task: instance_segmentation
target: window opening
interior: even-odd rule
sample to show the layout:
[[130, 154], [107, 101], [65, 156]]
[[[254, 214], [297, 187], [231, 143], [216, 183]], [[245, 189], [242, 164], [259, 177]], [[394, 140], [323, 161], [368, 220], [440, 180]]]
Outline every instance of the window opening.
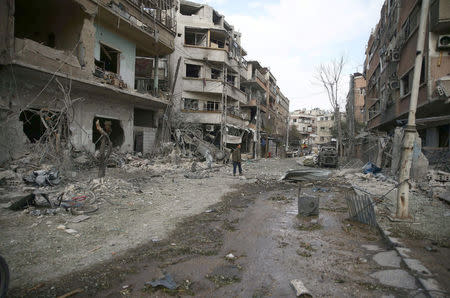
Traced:
[[106, 132], [106, 127], [109, 126], [111, 130], [109, 136], [112, 143], [113, 147], [120, 147], [124, 142], [124, 132], [122, 128], [120, 120], [98, 117], [94, 117], [92, 127], [92, 140], [95, 145], [95, 150], [99, 149], [101, 144], [100, 140], [101, 136], [96, 127], [96, 121], [99, 120], [101, 126]]
[[200, 78], [200, 73], [201, 67], [200, 65], [186, 64], [186, 77], [196, 78]]
[[196, 99], [184, 98], [184, 110], [198, 110], [198, 100]]
[[211, 71], [211, 79], [220, 79], [221, 77], [221, 70], [216, 69], [212, 68]]
[[119, 62], [120, 52], [116, 50], [101, 43], [100, 44], [100, 61], [103, 66], [104, 70], [109, 71], [114, 73], [118, 73], [119, 67]]
[[209, 111], [215, 111], [219, 110], [219, 102], [209, 101], [207, 101], [206, 106], [206, 110]]

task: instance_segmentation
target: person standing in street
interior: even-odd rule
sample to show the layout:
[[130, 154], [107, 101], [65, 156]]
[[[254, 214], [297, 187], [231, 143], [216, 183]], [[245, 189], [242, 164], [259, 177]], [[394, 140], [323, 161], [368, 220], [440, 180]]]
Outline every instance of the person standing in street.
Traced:
[[241, 152], [240, 150], [241, 146], [239, 143], [232, 153], [233, 171], [233, 176], [237, 175], [236, 174], [236, 167], [238, 167], [239, 171], [239, 175], [242, 175], [241, 158]]

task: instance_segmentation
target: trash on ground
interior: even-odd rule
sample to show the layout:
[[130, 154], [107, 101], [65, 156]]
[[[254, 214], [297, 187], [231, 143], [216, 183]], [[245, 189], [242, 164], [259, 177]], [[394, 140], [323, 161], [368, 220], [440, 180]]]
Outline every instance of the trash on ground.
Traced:
[[44, 186], [53, 186], [59, 184], [61, 180], [59, 176], [59, 171], [53, 170], [47, 171], [49, 170], [36, 170], [38, 171], [33, 171], [30, 175], [26, 176], [23, 177], [23, 180], [28, 183], [31, 184], [41, 187]]
[[155, 288], [159, 287], [163, 287], [168, 289], [173, 290], [177, 289], [178, 287], [177, 283], [175, 282], [170, 274], [165, 274], [164, 278], [155, 280], [148, 282], [145, 283], [145, 285], [150, 286]]
[[370, 162], [369, 162], [365, 164], [362, 169], [364, 174], [372, 173], [373, 174], [377, 174], [377, 173], [381, 172], [381, 168], [377, 167], [377, 166]]

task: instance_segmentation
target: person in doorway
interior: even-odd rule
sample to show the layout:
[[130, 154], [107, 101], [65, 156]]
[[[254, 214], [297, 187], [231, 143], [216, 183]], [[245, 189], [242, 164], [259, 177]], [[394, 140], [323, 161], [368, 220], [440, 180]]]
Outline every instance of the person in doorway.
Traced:
[[240, 150], [241, 146], [242, 145], [238, 144], [232, 153], [233, 171], [233, 176], [237, 175], [236, 174], [236, 167], [240, 168], [239, 169], [239, 175], [242, 175], [241, 158], [241, 152]]

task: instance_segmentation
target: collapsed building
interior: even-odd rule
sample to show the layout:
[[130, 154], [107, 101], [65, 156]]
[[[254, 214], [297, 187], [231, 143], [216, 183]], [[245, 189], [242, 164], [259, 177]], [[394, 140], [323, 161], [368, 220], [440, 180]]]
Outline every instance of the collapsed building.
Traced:
[[[167, 59], [162, 58], [173, 52], [176, 26], [173, 1], [126, 0], [116, 1], [71, 0], [66, 1], [50, 0], [36, 1], [14, 0], [1, 0], [0, 8], [0, 105], [2, 129], [0, 135], [0, 162], [8, 159], [21, 150], [26, 142], [38, 142], [51, 128], [57, 137], [70, 143], [72, 148], [93, 152], [98, 146], [99, 133], [94, 126], [98, 119], [103, 127], [106, 123], [112, 130], [110, 136], [113, 145], [123, 152], [130, 151], [151, 152], [154, 147], [160, 120], [168, 103], [167, 96], [168, 74]], [[55, 118], [68, 120], [57, 127], [53, 126]]]
[[[395, 127], [405, 125], [409, 108], [413, 77], [421, 5], [421, 1], [387, 0], [383, 5], [379, 22], [369, 39], [367, 47], [364, 74], [367, 81], [367, 89], [365, 101], [365, 119], [368, 129], [386, 133], [393, 136]], [[450, 132], [450, 14], [447, 0], [433, 0], [431, 4], [427, 22], [425, 44], [419, 90], [416, 117], [417, 130], [422, 140], [422, 150], [432, 163], [439, 163], [442, 156], [448, 163], [450, 148], [449, 136]]]
[[[289, 100], [283, 96], [276, 85], [276, 80], [267, 68], [261, 67], [258, 62], [248, 63], [245, 58], [247, 54], [241, 45], [241, 33], [235, 31], [233, 26], [226, 22], [225, 17], [208, 5], [201, 4], [188, 1], [180, 1], [177, 13], [177, 35], [175, 39], [175, 51], [170, 57], [170, 71], [174, 76], [175, 85], [173, 97], [173, 105], [174, 113], [181, 123], [188, 123], [195, 124], [201, 132], [203, 140], [222, 148], [236, 144], [242, 144], [242, 151], [253, 157], [268, 156], [268, 151], [277, 156], [278, 147], [269, 147], [273, 142], [286, 134]], [[275, 121], [284, 122], [284, 127]], [[270, 107], [272, 115], [268, 113]]]

